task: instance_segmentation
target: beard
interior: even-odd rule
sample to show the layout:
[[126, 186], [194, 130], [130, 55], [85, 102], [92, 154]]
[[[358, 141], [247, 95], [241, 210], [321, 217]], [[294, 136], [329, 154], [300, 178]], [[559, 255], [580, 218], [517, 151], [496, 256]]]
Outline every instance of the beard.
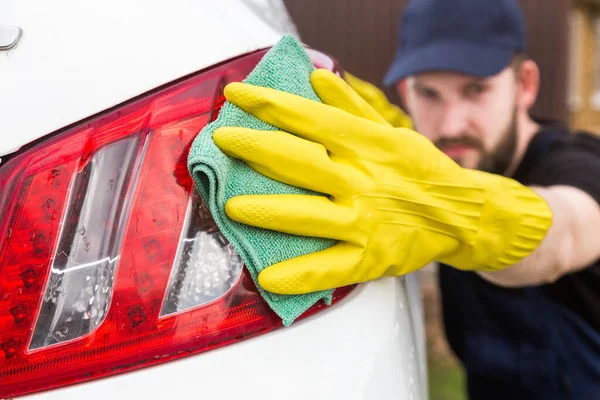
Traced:
[[517, 112], [515, 108], [512, 119], [507, 129], [503, 132], [500, 142], [495, 148], [490, 151], [486, 151], [483, 142], [477, 138], [466, 133], [456, 138], [443, 138], [434, 142], [437, 148], [441, 149], [452, 146], [466, 146], [471, 148], [479, 153], [480, 159], [479, 163], [475, 168], [485, 172], [503, 175], [507, 171], [514, 157], [517, 145]]

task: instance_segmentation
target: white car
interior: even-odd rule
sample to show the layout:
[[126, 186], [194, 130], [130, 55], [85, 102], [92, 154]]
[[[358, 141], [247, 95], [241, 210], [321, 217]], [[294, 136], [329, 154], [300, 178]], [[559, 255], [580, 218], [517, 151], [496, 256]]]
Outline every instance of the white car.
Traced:
[[[78, 1], [74, 0], [2, 0], [0, 10], [0, 398], [62, 399], [303, 399], [427, 399], [425, 352], [420, 297], [416, 277], [390, 278], [338, 290], [331, 306], [318, 304], [288, 328], [263, 302], [233, 249], [228, 245], [195, 194], [186, 166], [188, 146], [201, 128], [215, 117], [224, 100], [221, 89], [227, 82], [243, 80], [270, 46], [295, 29], [281, 0], [145, 0]], [[333, 59], [315, 50], [309, 50], [316, 66], [335, 69]]]

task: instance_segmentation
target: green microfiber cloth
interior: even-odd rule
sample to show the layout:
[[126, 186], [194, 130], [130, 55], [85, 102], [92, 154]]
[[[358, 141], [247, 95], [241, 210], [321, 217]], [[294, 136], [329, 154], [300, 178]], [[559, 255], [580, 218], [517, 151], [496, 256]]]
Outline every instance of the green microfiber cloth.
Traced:
[[[208, 207], [218, 227], [242, 258], [262, 296], [273, 310], [282, 318], [284, 325], [289, 325], [307, 309], [321, 299], [330, 305], [332, 290], [294, 296], [279, 295], [264, 291], [258, 284], [258, 275], [263, 269], [280, 261], [325, 249], [333, 245], [334, 241], [327, 239], [303, 237], [251, 227], [231, 220], [224, 211], [225, 203], [234, 196], [250, 194], [316, 194], [306, 190], [290, 186], [270, 179], [253, 170], [243, 162], [229, 157], [219, 150], [212, 138], [213, 133], [217, 128], [225, 126], [244, 127], [261, 130], [276, 130], [276, 128], [243, 111], [227, 101], [223, 106], [217, 119], [203, 129], [193, 143], [188, 158], [188, 168], [204, 201]], [[249, 84], [281, 90], [308, 98], [316, 101], [320, 101], [311, 86], [309, 77], [314, 68], [309, 57], [300, 44], [292, 35], [283, 37], [276, 45], [272, 47], [244, 81]]]

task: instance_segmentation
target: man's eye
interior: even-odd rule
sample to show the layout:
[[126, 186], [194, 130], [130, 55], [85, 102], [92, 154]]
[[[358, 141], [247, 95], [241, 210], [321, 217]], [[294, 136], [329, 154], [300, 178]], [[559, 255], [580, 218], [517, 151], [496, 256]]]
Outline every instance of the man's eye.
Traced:
[[420, 88], [419, 90], [419, 94], [423, 97], [429, 99], [437, 99], [438, 96], [436, 92], [433, 90], [425, 88]]
[[465, 92], [467, 96], [474, 96], [479, 95], [484, 92], [485, 92], [486, 88], [484, 85], [480, 84], [472, 84], [467, 87]]

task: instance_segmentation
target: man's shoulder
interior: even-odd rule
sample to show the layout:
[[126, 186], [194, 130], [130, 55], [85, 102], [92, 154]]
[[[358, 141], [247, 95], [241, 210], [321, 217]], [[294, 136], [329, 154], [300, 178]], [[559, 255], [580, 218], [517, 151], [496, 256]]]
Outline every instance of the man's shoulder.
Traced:
[[587, 157], [600, 158], [600, 135], [586, 130], [578, 130], [570, 131], [567, 127], [559, 125], [548, 125], [542, 127], [530, 144], [531, 150], [538, 153], [540, 157], [534, 164], [545, 164], [551, 159], [569, 157], [576, 157], [577, 154], [586, 154]]
[[574, 150], [582, 150], [592, 152], [596, 152], [600, 151], [600, 135], [588, 131], [582, 130], [571, 131], [565, 130], [565, 134], [558, 135], [549, 149], [558, 148], [565, 150], [573, 149]]
[[594, 197], [600, 201], [600, 180], [596, 178], [600, 175], [600, 136], [586, 131], [576, 131], [571, 133], [567, 130], [554, 128], [550, 129], [545, 128], [538, 133], [532, 142], [524, 163], [527, 168], [523, 168], [522, 173], [517, 180], [526, 185], [537, 185], [541, 186], [562, 185], [573, 186], [593, 193]]

